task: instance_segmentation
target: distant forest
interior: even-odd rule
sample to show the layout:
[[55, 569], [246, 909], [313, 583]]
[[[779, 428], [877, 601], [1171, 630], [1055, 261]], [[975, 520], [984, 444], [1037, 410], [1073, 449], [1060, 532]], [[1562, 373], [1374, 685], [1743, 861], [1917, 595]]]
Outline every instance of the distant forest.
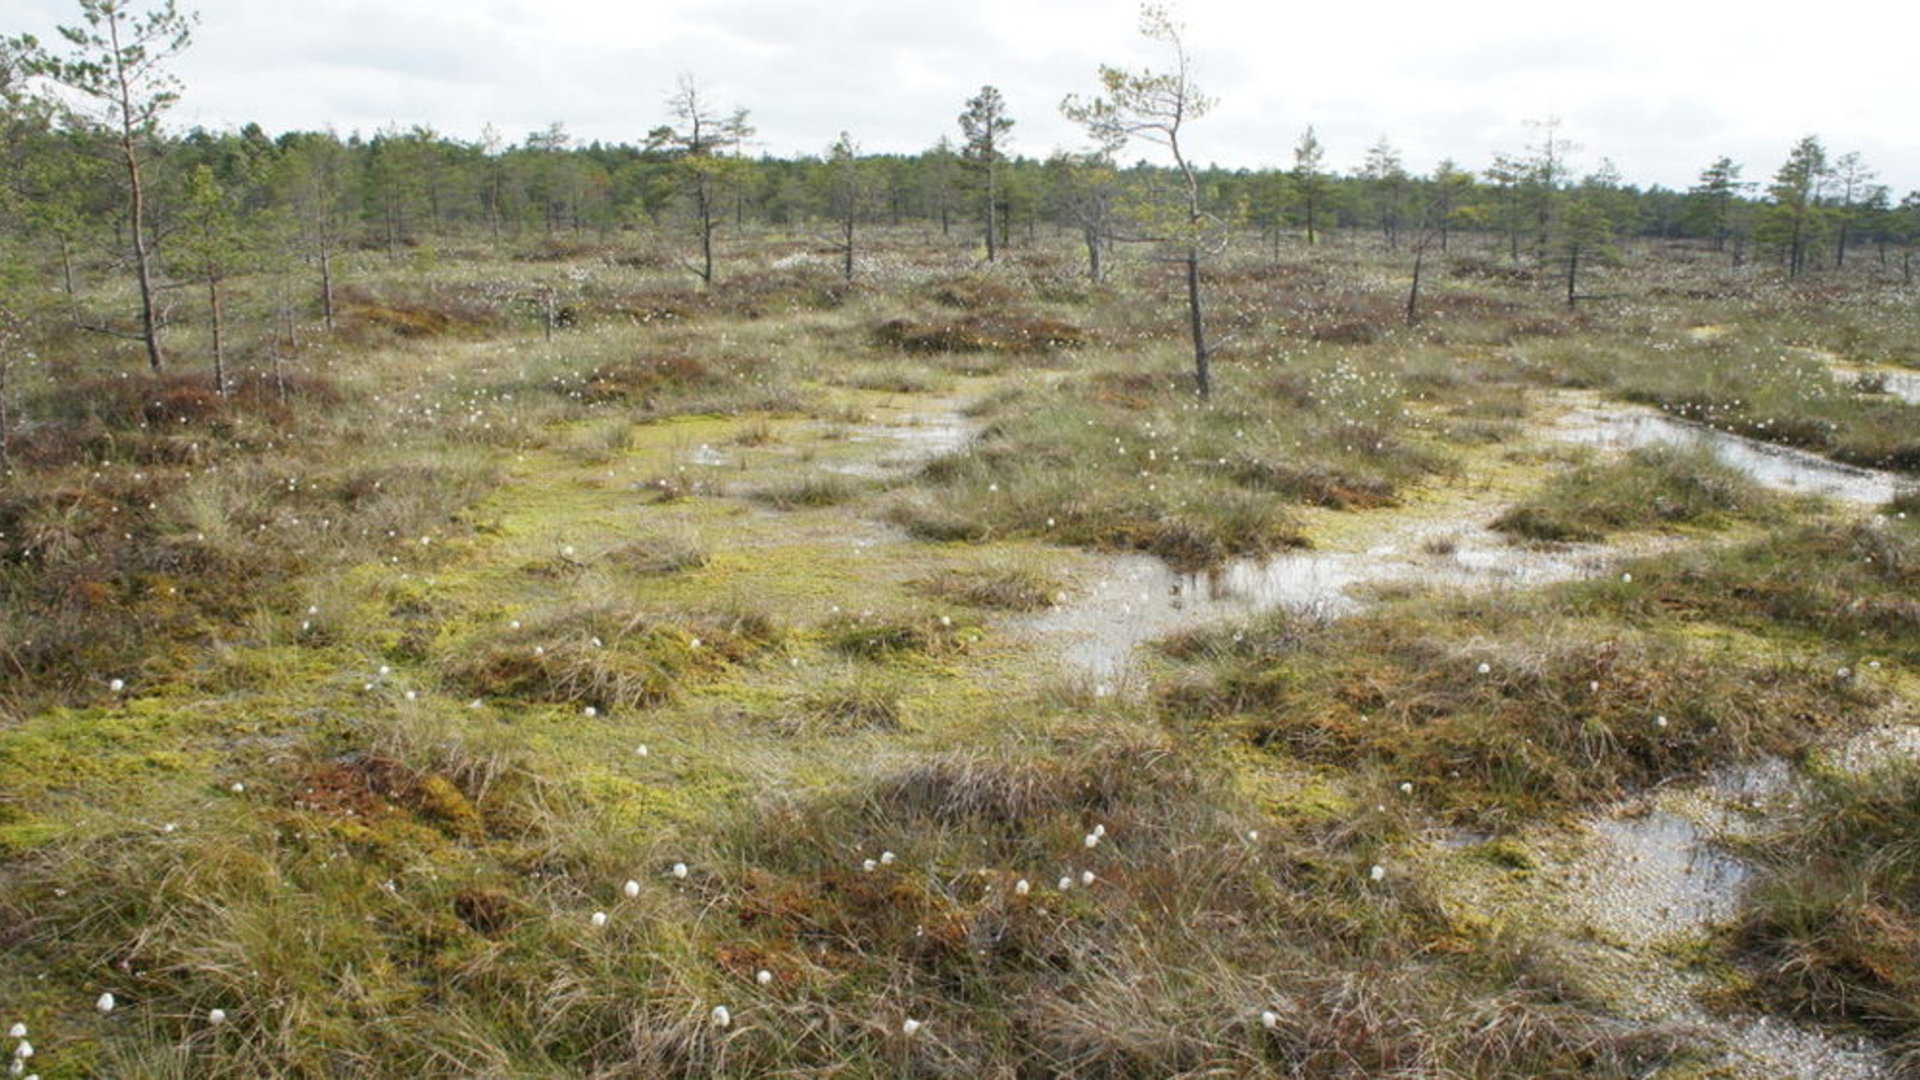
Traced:
[[[400, 252], [451, 237], [517, 245], [627, 242], [685, 245], [681, 263], [711, 285], [716, 241], [742, 229], [819, 230], [841, 247], [851, 277], [857, 226], [915, 226], [956, 243], [983, 243], [987, 257], [1062, 229], [1083, 241], [1093, 277], [1103, 274], [1103, 252], [1140, 231], [1141, 211], [1187, 179], [1164, 165], [1117, 160], [1121, 152], [1010, 157], [1005, 148], [1015, 121], [992, 86], [966, 104], [953, 133], [919, 154], [866, 154], [847, 132], [815, 157], [752, 156], [749, 112], [719, 107], [688, 77], [663, 104], [662, 123], [636, 144], [579, 143], [558, 123], [513, 142], [496, 135], [464, 142], [420, 126], [360, 133], [170, 130], [162, 121], [181, 91], [166, 62], [187, 45], [193, 21], [168, 3], [137, 17], [125, 5], [81, 0], [88, 25], [62, 30], [72, 47], [64, 57], [27, 36], [0, 41], [0, 265], [10, 310], [44, 303], [44, 286], [75, 297], [88, 264], [133, 265], [147, 309], [145, 337], [155, 338], [152, 294], [166, 282], [208, 282], [301, 262], [327, 276], [332, 258], [348, 250]], [[1868, 251], [1875, 265], [1911, 277], [1911, 251], [1920, 236], [1920, 191], [1897, 200], [1857, 153], [1830, 154], [1816, 135], [1799, 140], [1763, 182], [1726, 157], [1706, 163], [1688, 191], [1634, 187], [1606, 160], [1580, 174], [1557, 119], [1530, 124], [1529, 144], [1482, 164], [1444, 161], [1427, 175], [1412, 174], [1386, 139], [1369, 148], [1359, 169], [1334, 172], [1312, 127], [1303, 132], [1283, 169], [1196, 169], [1198, 208], [1220, 237], [1256, 234], [1277, 259], [1283, 248], [1373, 235], [1390, 250], [1450, 252], [1468, 236], [1479, 257], [1537, 262], [1606, 258], [1634, 238], [1694, 239], [1726, 253], [1730, 266], [1775, 267], [1789, 275], [1837, 269]]]
[[[740, 153], [732, 137], [690, 144], [663, 130], [644, 144], [575, 143], [559, 123], [515, 142], [455, 140], [424, 126], [385, 129], [371, 136], [295, 131], [274, 137], [251, 123], [237, 131], [194, 130], [152, 136], [151, 226], [158, 238], [178, 233], [209, 212], [232, 217], [233, 227], [262, 245], [311, 246], [332, 235], [355, 247], [398, 249], [455, 233], [511, 241], [612, 236], [636, 230], [678, 230], [688, 212], [686, 173], [693, 162], [706, 158], [720, 227], [800, 228], [835, 221], [845, 212], [842, 175], [833, 153], [788, 158]], [[1309, 129], [1290, 168], [1200, 170], [1206, 203], [1214, 214], [1275, 244], [1324, 242], [1338, 233], [1370, 229], [1392, 249], [1430, 232], [1443, 247], [1470, 232], [1485, 249], [1523, 260], [1551, 253], [1573, 227], [1607, 238], [1692, 238], [1709, 242], [1735, 261], [1772, 261], [1793, 273], [1839, 266], [1861, 249], [1905, 255], [1920, 239], [1920, 191], [1896, 200], [1853, 153], [1830, 158], [1817, 136], [1802, 139], [1765, 184], [1744, 180], [1743, 165], [1724, 158], [1706, 164], [1697, 184], [1685, 191], [1631, 185], [1606, 161], [1582, 176], [1572, 173], [1557, 131], [1541, 124], [1541, 142], [1475, 170], [1446, 160], [1428, 174], [1412, 174], [1385, 140], [1368, 149], [1363, 167], [1343, 173], [1323, 169], [1321, 145]], [[6, 214], [7, 231], [47, 252], [67, 253], [124, 237], [126, 195], [110, 132], [50, 122], [34, 125], [10, 115], [5, 164], [16, 197]], [[1172, 169], [1143, 162], [1122, 165], [1093, 155], [1057, 153], [1049, 157], [1010, 156], [997, 163], [995, 218], [1002, 242], [1016, 246], [1044, 227], [1084, 232], [1099, 203], [1123, 207], [1130, 195], [1164, 187]], [[866, 224], [927, 226], [955, 239], [979, 238], [985, 197], [985, 162], [945, 138], [919, 154], [857, 154], [860, 219]]]

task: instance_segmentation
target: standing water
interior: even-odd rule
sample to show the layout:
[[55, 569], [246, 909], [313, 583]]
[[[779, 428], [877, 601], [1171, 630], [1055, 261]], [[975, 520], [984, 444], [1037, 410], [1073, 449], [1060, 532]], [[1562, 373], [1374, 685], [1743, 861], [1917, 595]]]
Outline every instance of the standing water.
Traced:
[[1669, 417], [1649, 409], [1594, 404], [1574, 410], [1556, 424], [1552, 433], [1562, 440], [1580, 445], [1622, 450], [1659, 445], [1706, 449], [1718, 460], [1768, 487], [1858, 503], [1879, 504], [1891, 500], [1906, 484], [1894, 474], [1846, 465], [1803, 451], [1781, 447]]

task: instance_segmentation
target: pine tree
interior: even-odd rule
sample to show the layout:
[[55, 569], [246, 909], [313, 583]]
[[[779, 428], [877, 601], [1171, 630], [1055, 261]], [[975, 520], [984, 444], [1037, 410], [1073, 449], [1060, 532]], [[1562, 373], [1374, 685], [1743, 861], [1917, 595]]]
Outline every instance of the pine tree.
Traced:
[[179, 99], [181, 85], [166, 64], [188, 46], [197, 15], [179, 13], [174, 0], [166, 0], [146, 12], [135, 12], [126, 0], [78, 0], [84, 25], [59, 28], [71, 51], [66, 57], [48, 54], [30, 36], [13, 40], [29, 61], [29, 69], [72, 90], [92, 108], [80, 120], [104, 129], [111, 138], [116, 159], [125, 177], [128, 229], [141, 308], [141, 336], [152, 371], [165, 368], [153, 232], [150, 220], [148, 171], [156, 153], [159, 122]]
[[996, 259], [1000, 192], [1000, 163], [1004, 158], [1004, 147], [1008, 136], [1015, 123], [1006, 113], [1005, 103], [999, 90], [988, 84], [974, 97], [969, 99], [958, 120], [964, 136], [963, 158], [983, 172], [985, 179], [985, 226], [987, 258], [990, 263]]
[[1817, 136], [1808, 135], [1795, 144], [1767, 190], [1771, 203], [1763, 219], [1763, 237], [1782, 251], [1789, 276], [1798, 276], [1808, 268], [1808, 255], [1823, 223], [1821, 198], [1829, 170], [1825, 151]]
[[1149, 232], [1162, 240], [1184, 266], [1197, 393], [1203, 400], [1211, 397], [1211, 346], [1207, 337], [1201, 283], [1201, 261], [1218, 229], [1218, 221], [1204, 209], [1199, 177], [1180, 140], [1187, 121], [1203, 117], [1213, 105], [1192, 79], [1192, 63], [1179, 28], [1161, 8], [1149, 4], [1141, 9], [1141, 33], [1169, 48], [1173, 64], [1172, 72], [1130, 71], [1102, 65], [1099, 70], [1104, 94], [1088, 100], [1070, 96], [1061, 104], [1064, 115], [1085, 127], [1098, 145], [1114, 153], [1134, 137], [1166, 147], [1174, 162], [1179, 186], [1174, 198], [1143, 210]]

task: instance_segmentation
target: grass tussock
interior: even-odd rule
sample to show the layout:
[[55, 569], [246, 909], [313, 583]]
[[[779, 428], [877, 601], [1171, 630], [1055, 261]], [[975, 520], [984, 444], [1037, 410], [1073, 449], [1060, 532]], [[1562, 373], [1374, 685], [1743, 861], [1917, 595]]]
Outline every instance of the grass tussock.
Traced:
[[817, 472], [782, 483], [760, 488], [751, 494], [755, 500], [775, 509], [789, 511], [837, 506], [857, 499], [865, 489], [864, 485], [844, 475], [828, 472]]
[[[756, 1068], [887, 1067], [981, 1075], [1179, 1075], [1209, 1068], [1319, 1075], [1377, 1074], [1416, 1067], [1516, 1076], [1561, 1071], [1623, 1076], [1672, 1056], [1680, 1039], [1611, 1022], [1562, 995], [1551, 975], [1494, 946], [1467, 962], [1433, 946], [1452, 932], [1412, 884], [1372, 880], [1379, 833], [1345, 826], [1249, 836], [1247, 825], [1262, 820], [1204, 756], [1122, 717], [1104, 717], [1036, 746], [950, 752], [903, 765], [881, 765], [846, 794], [768, 799], [717, 834], [729, 868], [701, 882], [697, 899], [710, 913], [702, 934], [740, 1015], [766, 1031], [783, 1056], [735, 1063], [743, 1072]], [[800, 1002], [840, 1022], [809, 1038], [790, 1007]], [[927, 1025], [910, 1040], [898, 1033], [909, 1016]], [[758, 970], [773, 976], [765, 991], [752, 988]]]
[[770, 620], [755, 614], [695, 616], [652, 616], [608, 608], [565, 609], [462, 651], [444, 662], [444, 677], [460, 694], [492, 699], [544, 702], [593, 709], [598, 713], [654, 706], [673, 699], [684, 685], [707, 678], [753, 659], [778, 643], [782, 634]]
[[700, 569], [709, 564], [711, 556], [707, 549], [690, 537], [676, 536], [655, 536], [632, 541], [607, 552], [605, 559], [609, 565], [631, 573], [643, 575], [665, 575]]
[[1920, 1062], [1920, 846], [1920, 772], [1909, 763], [1888, 763], [1864, 773], [1832, 771], [1818, 775], [1807, 798], [1759, 846], [1762, 874], [1748, 894], [1746, 912], [1733, 937], [1733, 949], [1754, 976], [1751, 997], [1761, 1005], [1794, 1015], [1849, 1026], [1886, 1040], [1904, 1068]]
[[372, 556], [430, 560], [434, 550], [419, 539], [460, 535], [465, 526], [451, 520], [456, 509], [482, 497], [498, 480], [497, 472], [482, 460], [450, 454], [431, 464], [372, 464], [307, 474], [292, 482], [272, 466], [243, 466], [197, 472], [123, 467], [0, 493], [0, 668], [10, 673], [0, 697], [90, 701], [110, 679], [147, 671], [157, 675], [190, 671], [209, 642], [231, 632], [266, 602], [292, 609], [297, 577]]
[[1343, 510], [1374, 509], [1397, 504], [1396, 485], [1386, 477], [1346, 471], [1323, 464], [1268, 460], [1250, 456], [1229, 459], [1228, 467], [1235, 482], [1254, 490], [1272, 492], [1304, 504]]
[[827, 646], [837, 652], [859, 659], [887, 660], [913, 656], [938, 660], [959, 657], [983, 636], [979, 626], [971, 621], [947, 615], [860, 612], [835, 615], [820, 628], [820, 633]]
[[1059, 319], [1027, 315], [997, 314], [973, 316], [955, 320], [926, 322], [901, 317], [881, 323], [872, 333], [877, 345], [913, 354], [989, 352], [1023, 355], [1043, 355], [1087, 345], [1090, 337], [1085, 329]]
[[1735, 520], [1754, 520], [1781, 513], [1780, 501], [1740, 473], [1717, 462], [1709, 451], [1650, 446], [1632, 451], [1621, 462], [1581, 465], [1554, 478], [1541, 492], [1509, 509], [1492, 523], [1492, 528], [1524, 539], [1548, 541], [1600, 541], [1615, 533], [1689, 525], [1710, 528]]
[[703, 360], [682, 354], [666, 353], [639, 356], [622, 362], [602, 365], [588, 372], [583, 383], [583, 396], [589, 403], [615, 403], [644, 405], [666, 392], [707, 388], [722, 378]]
[[366, 288], [352, 286], [339, 289], [335, 302], [342, 315], [338, 336], [357, 345], [372, 345], [384, 340], [427, 340], [440, 338], [485, 336], [501, 328], [505, 321], [502, 305], [484, 288], [432, 288], [408, 291], [406, 295], [378, 294]]
[[1236, 556], [1265, 554], [1304, 543], [1287, 498], [1239, 485], [1219, 463], [1239, 436], [1232, 430], [1238, 416], [1165, 411], [1142, 418], [1126, 407], [1094, 402], [1046, 404], [996, 420], [968, 450], [933, 461], [922, 472], [929, 495], [908, 495], [895, 504], [894, 518], [916, 534], [931, 539], [979, 542], [1026, 535], [1095, 549], [1147, 551], [1186, 567], [1203, 566]]
[[278, 377], [251, 371], [231, 377], [224, 396], [206, 374], [169, 373], [84, 378], [58, 384], [31, 398], [22, 410], [34, 420], [9, 439], [9, 458], [18, 465], [39, 469], [127, 462], [164, 468], [203, 466], [238, 453], [261, 451], [280, 440], [309, 438], [348, 400], [349, 392], [332, 379], [308, 373], [288, 373]]
[[1824, 734], [1844, 729], [1883, 693], [1814, 662], [1741, 654], [1614, 621], [1565, 617], [1544, 602], [1407, 601], [1329, 625], [1274, 625], [1235, 640], [1225, 631], [1182, 639], [1175, 655], [1199, 658], [1199, 670], [1164, 690], [1160, 703], [1171, 721], [1229, 730], [1251, 745], [1303, 762], [1385, 775], [1411, 785], [1418, 798], [1446, 817], [1494, 827], [1612, 800], [1731, 761], [1802, 753]]
[[1635, 618], [1667, 617], [1687, 621], [1717, 620], [1760, 635], [1785, 636], [1803, 646], [1834, 647], [1846, 652], [1835, 666], [1857, 667], [1858, 658], [1890, 658], [1909, 663], [1920, 661], [1920, 535], [1911, 522], [1885, 518], [1842, 524], [1818, 524], [1785, 529], [1726, 551], [1685, 553], [1635, 566], [1633, 590], [1614, 590], [1608, 600]]
[[[87, 997], [111, 990], [120, 1008], [149, 1018], [130, 1031], [113, 1016], [35, 1016], [39, 1064], [53, 1075], [150, 1075], [168, 1061], [173, 1071], [198, 1076], [390, 1075], [397, 1063], [426, 1072], [558, 1067], [612, 1030], [612, 1007], [567, 990], [570, 972], [608, 955], [572, 911], [592, 901], [584, 883], [607, 873], [552, 826], [579, 806], [537, 774], [528, 758], [482, 739], [402, 725], [387, 734], [363, 733], [320, 739], [244, 789], [192, 799], [165, 828], [145, 824], [41, 849], [23, 863], [0, 905], [0, 927], [16, 962], [46, 969], [87, 956], [85, 981], [60, 991]], [[542, 1027], [535, 1015], [573, 1017], [567, 1033], [526, 1042], [475, 1037], [500, 1025], [530, 1032]], [[604, 1008], [605, 1025], [578, 1017]]]
[[802, 737], [847, 735], [901, 730], [904, 714], [902, 688], [895, 680], [865, 672], [856, 671], [846, 677], [824, 683], [796, 694], [786, 704], [772, 726], [782, 734]]
[[1033, 611], [1052, 606], [1063, 593], [1063, 586], [1058, 580], [1037, 571], [1016, 565], [984, 565], [943, 570], [911, 583], [916, 590], [927, 596], [981, 609], [1009, 611]]

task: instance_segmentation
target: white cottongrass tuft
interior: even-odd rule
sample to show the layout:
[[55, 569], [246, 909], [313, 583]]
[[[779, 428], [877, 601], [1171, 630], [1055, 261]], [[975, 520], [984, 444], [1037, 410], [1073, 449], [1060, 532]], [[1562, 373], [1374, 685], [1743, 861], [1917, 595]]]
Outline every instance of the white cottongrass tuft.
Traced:
[[1404, 795], [1412, 795], [1414, 790], [1414, 785], [1410, 782], [1402, 782], [1399, 786], [1400, 792]]
[[879, 864], [873, 859], [865, 859], [862, 864], [863, 871], [871, 873], [875, 870]]
[[1269, 1030], [1273, 1030], [1277, 1028], [1280, 1020], [1278, 1013], [1272, 1010], [1263, 1010], [1260, 1015], [1260, 1020], [1263, 1027]]
[[1376, 864], [1371, 867], [1369, 874], [1370, 881], [1377, 882], [1384, 880], [1386, 873], [1385, 867]]
[[24, 1023], [16, 1022], [9, 1030], [8, 1037], [15, 1039], [24, 1039], [28, 1034], [28, 1028]]
[[1061, 891], [1069, 891], [1073, 884], [1073, 878], [1070, 876], [1064, 876], [1059, 879], [1058, 888]]
[[590, 921], [591, 925], [596, 929], [604, 927], [608, 921], [608, 917], [606, 913], [602, 911], [596, 911], [591, 914]]
[[678, 879], [684, 879], [688, 876], [689, 870], [688, 865], [682, 862], [677, 862], [672, 868], [671, 872], [674, 877]]
[[770, 970], [762, 969], [756, 973], [756, 981], [761, 986], [770, 986], [774, 980], [774, 975]]
[[1091, 886], [1097, 878], [1093, 871], [1089, 870], [1081, 873], [1081, 883], [1086, 886]]
[[634, 899], [640, 894], [640, 884], [635, 880], [627, 880], [623, 886], [623, 894], [629, 899]]
[[218, 1026], [224, 1024], [227, 1019], [227, 1014], [225, 1010], [221, 1008], [214, 1008], [209, 1011], [207, 1018], [211, 1025]]
[[590, 705], [583, 708], [583, 715], [589, 718], [597, 717], [598, 711], [596, 707]]
[[119, 678], [114, 678], [109, 683], [109, 687], [110, 691], [117, 694], [123, 692], [126, 686], [125, 680]]
[[922, 1021], [912, 1018], [908, 1018], [903, 1021], [901, 1029], [903, 1035], [910, 1037], [914, 1036], [923, 1028], [924, 1024]]
[[1485, 675], [1490, 674], [1492, 669], [1490, 664], [1486, 662], [1480, 662], [1477, 667], [1478, 674]]
[[1089, 833], [1084, 837], [1083, 844], [1085, 848], [1091, 849], [1097, 846], [1102, 838], [1096, 833]]
[[1014, 894], [1022, 896], [1028, 895], [1031, 887], [1030, 882], [1026, 879], [1022, 878], [1017, 881], [1014, 886]]
[[712, 1025], [721, 1028], [728, 1028], [732, 1022], [731, 1012], [726, 1005], [717, 1005], [712, 1010], [710, 1014]]
[[116, 1002], [114, 996], [111, 992], [103, 992], [96, 1001], [95, 1006], [98, 1011], [104, 1014], [109, 1013], [115, 1008]]
[[889, 850], [882, 853], [879, 860], [881, 865], [892, 865], [896, 860], [896, 854]]

